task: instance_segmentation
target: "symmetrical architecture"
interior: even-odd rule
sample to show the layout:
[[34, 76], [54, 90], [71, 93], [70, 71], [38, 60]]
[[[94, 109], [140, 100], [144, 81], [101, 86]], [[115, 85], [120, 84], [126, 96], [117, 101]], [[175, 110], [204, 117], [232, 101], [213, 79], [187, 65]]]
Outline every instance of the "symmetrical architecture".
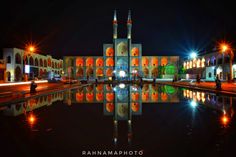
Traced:
[[65, 75], [72, 78], [79, 79], [84, 79], [88, 77], [92, 78], [107, 77], [116, 76], [116, 79], [129, 79], [137, 75], [141, 75], [146, 78], [173, 78], [173, 75], [177, 73], [179, 61], [179, 56], [142, 56], [142, 45], [132, 43], [132, 25], [131, 14], [130, 10], [128, 14], [127, 25], [127, 38], [118, 38], [118, 23], [116, 11], [114, 12], [113, 27], [113, 43], [103, 45], [103, 56], [64, 56], [64, 69]]
[[[215, 79], [218, 74], [219, 79], [224, 80], [228, 79], [228, 75], [230, 72], [229, 63], [230, 59], [228, 55], [223, 55], [222, 53], [218, 52], [211, 52], [213, 53], [208, 53], [194, 58], [183, 61], [183, 67], [186, 71], [186, 78], [189, 79], [195, 79], [198, 73], [202, 79], [205, 79], [211, 81], [215, 80]], [[233, 67], [233, 78], [236, 78], [236, 64], [234, 64]]]
[[7, 82], [22, 81], [35, 78], [35, 77], [39, 78], [43, 78], [48, 72], [52, 72], [57, 74], [61, 74], [63, 70], [63, 60], [59, 59], [52, 58], [52, 56], [48, 55], [45, 56], [40, 54], [33, 53], [29, 53], [28, 51], [16, 48], [7, 48], [3, 49], [3, 59], [6, 65], [6, 74], [5, 81]]

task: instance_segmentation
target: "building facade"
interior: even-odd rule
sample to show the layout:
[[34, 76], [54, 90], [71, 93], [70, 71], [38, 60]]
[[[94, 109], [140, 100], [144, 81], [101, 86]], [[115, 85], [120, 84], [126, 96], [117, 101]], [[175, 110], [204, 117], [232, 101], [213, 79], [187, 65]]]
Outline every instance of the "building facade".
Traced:
[[116, 14], [116, 10], [114, 14], [113, 25], [113, 43], [107, 44], [103, 44], [103, 56], [64, 56], [64, 71], [66, 76], [77, 79], [94, 78], [105, 77], [103, 78], [110, 77], [115, 75], [117, 79], [129, 79], [137, 75], [141, 75], [146, 78], [173, 78], [174, 74], [178, 73], [179, 56], [142, 56], [142, 44], [132, 43], [132, 27], [131, 12], [129, 11], [127, 23], [127, 38], [118, 38], [118, 23]]
[[44, 55], [34, 53], [30, 53], [24, 50], [16, 48], [7, 48], [3, 49], [3, 59], [6, 64], [6, 73], [5, 82], [9, 82], [22, 81], [35, 78], [36, 77], [40, 79], [41, 78], [49, 72], [52, 72], [57, 74], [61, 74], [63, 70], [63, 60], [59, 59], [52, 58], [52, 56], [48, 55], [44, 56]]
[[[218, 77], [222, 80], [226, 80], [228, 79], [228, 75], [230, 72], [229, 63], [230, 59], [228, 55], [227, 54], [223, 54], [219, 52], [212, 52], [214, 53], [210, 53], [202, 55], [192, 59], [190, 59], [183, 61], [183, 67], [186, 71], [186, 78], [189, 79], [195, 79], [198, 73], [200, 75], [202, 79], [205, 79], [211, 81], [215, 80], [215, 79], [218, 74]], [[233, 78], [236, 78], [236, 65], [234, 62], [233, 67]]]

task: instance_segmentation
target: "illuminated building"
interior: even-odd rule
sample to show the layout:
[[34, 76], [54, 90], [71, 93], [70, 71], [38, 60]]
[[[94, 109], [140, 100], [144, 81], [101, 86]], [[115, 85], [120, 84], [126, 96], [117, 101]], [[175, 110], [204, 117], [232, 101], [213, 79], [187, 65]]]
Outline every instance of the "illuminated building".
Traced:
[[[189, 79], [195, 79], [198, 73], [201, 77], [202, 78], [211, 81], [215, 80], [217, 74], [219, 77], [219, 79], [224, 80], [226, 80], [230, 71], [229, 63], [229, 59], [230, 59], [228, 55], [224, 55], [223, 57], [222, 53], [218, 52], [214, 52], [212, 53], [208, 53], [197, 57], [193, 59], [184, 60], [182, 63], [183, 68], [186, 70], [186, 78]], [[236, 64], [234, 64], [233, 67], [233, 78], [236, 78]]]
[[65, 75], [76, 79], [97, 78], [101, 77], [106, 78], [116, 75], [116, 79], [123, 79], [125, 80], [140, 75], [146, 78], [173, 78], [174, 74], [178, 73], [178, 68], [179, 56], [142, 56], [142, 45], [132, 43], [132, 27], [131, 12], [129, 11], [127, 22], [127, 38], [118, 38], [118, 22], [116, 12], [114, 12], [113, 27], [113, 43], [109, 44], [103, 44], [103, 56], [64, 56], [64, 69]]
[[26, 80], [29, 78], [33, 78], [38, 77], [36, 78], [41, 78], [49, 72], [52, 72], [57, 74], [61, 74], [63, 69], [63, 60], [59, 59], [52, 58], [52, 56], [48, 55], [43, 55], [35, 53], [29, 53], [26, 51], [21, 49], [15, 48], [6, 48], [4, 49], [3, 50], [3, 60], [5, 61], [6, 65], [6, 74], [5, 81], [8, 82], [21, 81]]

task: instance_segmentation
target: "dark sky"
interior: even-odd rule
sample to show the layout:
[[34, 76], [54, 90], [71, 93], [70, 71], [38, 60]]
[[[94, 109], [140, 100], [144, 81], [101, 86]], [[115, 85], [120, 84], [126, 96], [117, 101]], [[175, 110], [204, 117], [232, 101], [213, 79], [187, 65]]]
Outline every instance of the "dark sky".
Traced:
[[133, 42], [143, 43], [143, 55], [178, 55], [185, 56], [191, 49], [202, 50], [210, 50], [215, 45], [217, 41], [224, 39], [231, 42], [235, 45], [236, 37], [236, 12], [233, 4], [226, 1], [213, 1], [209, 0], [201, 1], [192, 1], [188, 0], [184, 1], [170, 1], [166, 0], [162, 1], [155, 1], [148, 2], [148, 0], [139, 1], [135, 0], [126, 1], [120, 0], [110, 0], [107, 2], [98, 0], [94, 1], [86, 0], [68, 0], [64, 1], [60, 0], [36, 1], [31, 0], [15, 1], [9, 0], [1, 3], [1, 12], [0, 16], [1, 20], [0, 31], [0, 48], [9, 47], [15, 47], [24, 48], [25, 44], [31, 40], [37, 43], [40, 51], [46, 53], [50, 53], [55, 57], [59, 58], [65, 55], [102, 55], [102, 43], [112, 43], [112, 28], [113, 10], [117, 8], [118, 16], [118, 37], [126, 37], [126, 24], [128, 9], [132, 10], [133, 29], [132, 34]]

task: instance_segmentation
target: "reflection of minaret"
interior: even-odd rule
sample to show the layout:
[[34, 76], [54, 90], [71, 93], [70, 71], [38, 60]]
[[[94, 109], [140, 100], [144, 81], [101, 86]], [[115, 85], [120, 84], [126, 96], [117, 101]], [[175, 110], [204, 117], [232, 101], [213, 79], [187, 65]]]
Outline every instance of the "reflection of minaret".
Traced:
[[128, 46], [128, 75], [129, 73], [128, 79], [130, 79], [130, 60], [131, 46], [131, 42], [132, 44], [131, 39], [131, 32], [132, 24], [131, 17], [131, 13], [130, 9], [128, 13], [127, 26], [127, 32]]
[[117, 14], [115, 9], [114, 13], [113, 24], [113, 39], [117, 39], [117, 30], [118, 26], [117, 21]]
[[131, 32], [132, 24], [131, 15], [131, 11], [129, 10], [128, 14], [127, 27], [127, 32], [128, 30], [127, 34], [127, 38], [130, 39], [131, 39]]
[[128, 143], [131, 144], [132, 138], [132, 113], [131, 100], [130, 93], [131, 95], [130, 90], [131, 86], [129, 86], [128, 89], [128, 135], [127, 133], [128, 139]]

